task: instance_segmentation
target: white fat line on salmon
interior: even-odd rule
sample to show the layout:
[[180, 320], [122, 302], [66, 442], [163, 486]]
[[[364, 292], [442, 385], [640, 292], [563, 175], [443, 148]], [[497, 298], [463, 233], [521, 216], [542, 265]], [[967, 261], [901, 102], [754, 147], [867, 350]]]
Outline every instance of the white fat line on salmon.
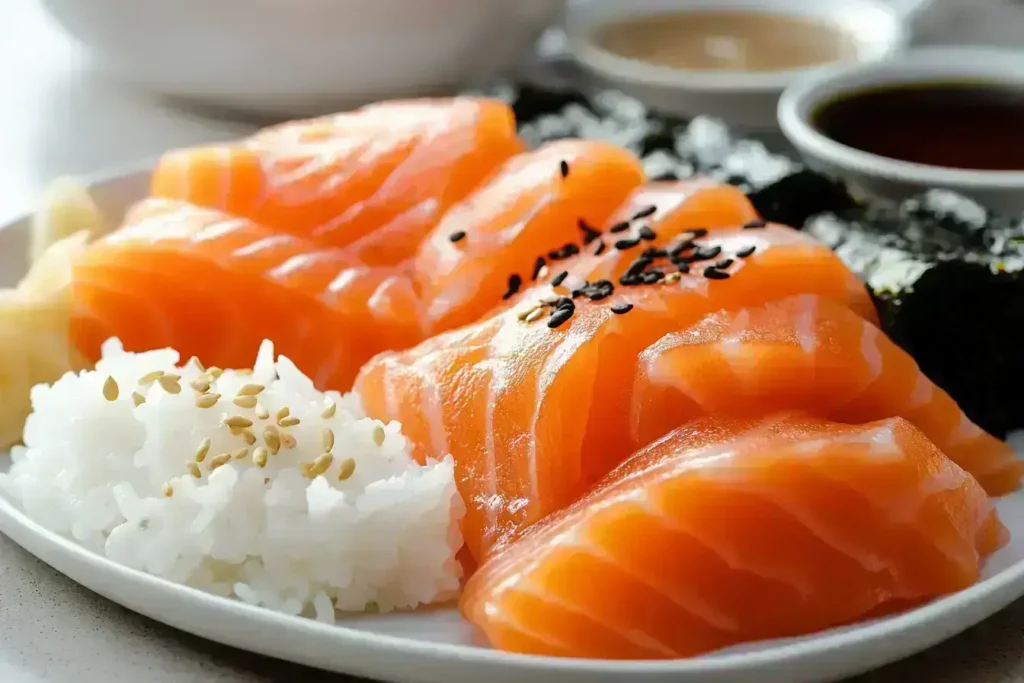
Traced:
[[881, 345], [887, 340], [881, 331], [873, 325], [865, 321], [860, 321], [862, 331], [860, 348], [861, 354], [867, 365], [867, 373], [864, 380], [865, 389], [882, 376], [884, 369], [884, 363]]
[[[806, 505], [799, 497], [787, 497], [780, 488], [763, 483], [753, 483], [748, 480], [736, 479], [729, 482], [737, 489], [762, 500], [777, 509], [795, 524], [803, 528], [826, 547], [849, 558], [867, 572], [874, 573], [886, 572], [895, 573], [896, 568], [864, 544], [858, 542], [852, 538], [844, 538], [842, 529], [836, 529], [836, 525], [825, 520], [810, 506]], [[847, 481], [826, 473], [812, 463], [811, 467], [819, 477], [841, 489], [847, 489], [859, 494], [858, 489]], [[784, 462], [785, 458], [779, 458], [779, 462]]]
[[400, 397], [396, 387], [397, 381], [401, 376], [400, 370], [404, 365], [397, 356], [392, 354], [381, 360], [383, 367], [383, 379], [386, 414], [393, 420], [400, 420]]
[[240, 218], [228, 218], [219, 220], [206, 226], [192, 236], [191, 241], [198, 244], [204, 242], [212, 241], [231, 234], [231, 233], [251, 227], [252, 223], [246, 219]]
[[910, 401], [907, 407], [910, 410], [915, 410], [931, 403], [934, 393], [934, 385], [915, 363], [914, 366], [917, 376], [915, 387], [910, 397]]
[[[592, 337], [586, 333], [575, 332], [571, 326], [560, 343], [551, 351], [541, 367], [536, 381], [535, 394], [537, 398], [530, 424], [529, 457], [530, 489], [530, 499], [535, 502], [540, 500], [539, 477], [537, 466], [537, 428], [548, 392], [560, 373]], [[591, 391], [592, 387], [577, 387], [577, 389]], [[602, 327], [608, 324], [607, 320], [602, 323]], [[539, 512], [545, 513], [550, 511], [544, 510]], [[571, 501], [562, 501], [567, 504]], [[600, 333], [599, 329], [595, 335]]]
[[242, 247], [238, 248], [231, 253], [231, 257], [236, 257], [240, 258], [258, 254], [279, 246], [283, 246], [296, 241], [296, 237], [286, 234], [274, 234], [260, 239]]
[[444, 421], [444, 407], [440, 383], [432, 380], [430, 370], [419, 367], [420, 363], [414, 362], [409, 368], [420, 377], [421, 389], [421, 404], [423, 408], [434, 458], [441, 459], [451, 452]]
[[335, 337], [332, 341], [332, 351], [320, 365], [313, 380], [315, 386], [319, 387], [326, 386], [341, 365], [342, 360], [350, 357], [350, 352], [347, 344], [341, 343], [339, 337]]
[[796, 338], [803, 352], [808, 355], [812, 355], [819, 346], [814, 329], [814, 324], [818, 313], [819, 303], [817, 297], [803, 296], [799, 299], [800, 309], [793, 321]]
[[[496, 461], [496, 447], [494, 437], [494, 412], [496, 408], [496, 401], [497, 385], [501, 383], [499, 376], [501, 368], [501, 359], [493, 357], [494, 351], [493, 345], [489, 345], [488, 350], [491, 355], [487, 360], [478, 365], [489, 370], [486, 386], [485, 421], [484, 426], [485, 442], [484, 446], [487, 493], [492, 499], [497, 498], [499, 502], [504, 499], [498, 492], [498, 487]], [[487, 518], [487, 528], [497, 528], [498, 505], [485, 507]]]
[[337, 275], [327, 286], [326, 291], [333, 294], [336, 294], [343, 291], [361, 276], [370, 272], [370, 267], [359, 266], [357, 267], [349, 267], [342, 270]]
[[[297, 132], [294, 140], [283, 140], [272, 135], [259, 137], [252, 142], [258, 150], [264, 177], [268, 180], [268, 191], [281, 206], [294, 207], [321, 200], [325, 196], [330, 196], [333, 190], [350, 180], [354, 173], [363, 168], [362, 159], [354, 154], [361, 147], [366, 148], [366, 142], [342, 136], [305, 142]], [[350, 163], [346, 167], [338, 163], [342, 159], [347, 159]], [[294, 158], [306, 157], [301, 163], [294, 164]], [[281, 142], [291, 142], [291, 146], [281, 145]]]
[[[664, 526], [675, 533], [689, 537], [695, 544], [699, 544], [718, 557], [729, 570], [741, 574], [748, 574], [768, 582], [777, 584], [784, 589], [791, 589], [805, 599], [809, 599], [814, 590], [806, 583], [794, 583], [792, 575], [785, 572], [777, 572], [763, 564], [752, 566], [747, 565], [740, 556], [729, 549], [708, 541], [694, 528], [687, 525], [684, 521], [669, 514], [648, 496], [647, 501], [653, 515], [660, 519]], [[756, 429], [746, 434], [759, 434], [767, 430]], [[724, 455], [731, 456], [733, 451], [729, 450]]]
[[563, 612], [567, 612], [579, 618], [590, 622], [614, 634], [625, 641], [662, 657], [678, 658], [679, 653], [669, 646], [646, 633], [641, 633], [633, 629], [624, 630], [619, 623], [599, 621], [574, 602], [569, 602], [561, 598], [552, 592], [538, 587], [526, 578], [526, 575], [521, 575], [519, 581], [515, 586], [514, 591], [526, 594]]
[[[741, 626], [736, 618], [723, 612], [706, 601], [695, 591], [687, 591], [688, 586], [684, 583], [672, 582], [665, 584], [652, 580], [629, 567], [622, 559], [614, 557], [602, 548], [591, 543], [584, 544], [577, 540], [571, 546], [596, 557], [613, 565], [632, 579], [666, 596], [668, 600], [686, 612], [721, 631], [738, 632]], [[589, 515], [597, 514], [600, 509], [612, 509], [619, 504], [634, 505], [641, 508], [648, 517], [647, 524], [658, 525], [674, 533], [688, 536], [677, 527], [668, 523], [663, 513], [659, 512], [653, 504], [647, 491], [640, 487], [625, 495], [615, 497], [606, 504], [590, 509]], [[695, 543], [700, 542], [690, 536]]]
[[984, 434], [983, 430], [973, 423], [965, 413], [961, 409], [960, 414], [960, 418], [957, 423], [953, 428], [947, 438], [954, 444], [975, 439]]
[[484, 605], [484, 611], [489, 621], [496, 624], [500, 624], [510, 631], [517, 632], [534, 641], [544, 643], [555, 650], [560, 650], [566, 656], [572, 652], [572, 647], [560, 640], [546, 633], [540, 633], [513, 619], [505, 612], [499, 610], [497, 606], [489, 602]]

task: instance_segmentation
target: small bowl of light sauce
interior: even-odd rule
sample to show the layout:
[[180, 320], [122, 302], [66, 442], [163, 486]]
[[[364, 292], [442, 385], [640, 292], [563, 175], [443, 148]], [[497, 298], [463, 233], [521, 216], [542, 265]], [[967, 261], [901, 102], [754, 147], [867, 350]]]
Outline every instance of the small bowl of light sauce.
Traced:
[[776, 107], [782, 91], [795, 80], [824, 66], [881, 61], [903, 50], [907, 42], [906, 18], [891, 1], [879, 0], [594, 0], [571, 6], [566, 23], [574, 57], [603, 84], [614, 86], [658, 110], [690, 117], [700, 115], [716, 116], [735, 126], [753, 130], [777, 130]]
[[930, 188], [953, 190], [995, 210], [1019, 214], [1024, 208], [1024, 51], [994, 48], [948, 48], [915, 49], [887, 63], [828, 69], [794, 83], [779, 101], [778, 114], [781, 130], [801, 154], [809, 167], [844, 179], [855, 192], [866, 197], [900, 200]]

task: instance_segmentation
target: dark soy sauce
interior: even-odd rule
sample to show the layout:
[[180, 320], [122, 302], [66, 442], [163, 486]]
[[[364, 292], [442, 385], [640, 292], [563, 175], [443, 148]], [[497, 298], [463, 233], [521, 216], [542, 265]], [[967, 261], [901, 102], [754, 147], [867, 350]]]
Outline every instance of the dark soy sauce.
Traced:
[[1024, 170], [1024, 89], [997, 84], [936, 82], [901, 84], [846, 94], [823, 104], [813, 113], [812, 123], [824, 135], [846, 146], [888, 158], [928, 165], [961, 169], [999, 171]]

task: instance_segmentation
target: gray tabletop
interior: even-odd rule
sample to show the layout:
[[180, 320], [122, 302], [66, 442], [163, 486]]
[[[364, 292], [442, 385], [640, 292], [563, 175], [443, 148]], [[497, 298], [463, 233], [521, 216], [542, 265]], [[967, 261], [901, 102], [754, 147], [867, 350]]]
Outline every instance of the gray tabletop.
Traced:
[[[77, 585], [39, 562], [0, 534], [0, 683], [106, 683], [110, 681], [137, 681], [149, 683], [245, 683], [300, 680], [304, 683], [354, 683], [357, 679], [323, 673], [213, 644], [175, 631], [127, 611]], [[60, 173], [84, 173], [151, 155], [161, 149], [242, 134], [247, 127], [203, 120], [159, 108], [130, 93], [96, 82], [79, 72], [77, 57], [65, 40], [44, 23], [29, 0], [0, 1], [0, 62], [19, 64], [15, 74], [0, 70], [7, 104], [0, 108], [0, 204], [3, 211], [23, 207], [46, 179]], [[856, 683], [1024, 683], [1024, 600], [969, 631], [922, 654], [856, 679]], [[1011, 7], [1017, 0], [934, 0], [940, 8], [923, 28], [924, 42], [982, 42], [1024, 45], [1024, 9]]]
[[[305, 683], [356, 683], [360, 679], [338, 676], [266, 658], [194, 638], [137, 615], [82, 588], [39, 561], [0, 534], [0, 681], [7, 683], [102, 683], [115, 680], [154, 683], [253, 683], [263, 681], [301, 681]], [[912, 681], [935, 683], [1005, 683], [1024, 681], [1024, 599], [966, 633], [920, 655], [873, 672], [848, 683], [901, 683]]]

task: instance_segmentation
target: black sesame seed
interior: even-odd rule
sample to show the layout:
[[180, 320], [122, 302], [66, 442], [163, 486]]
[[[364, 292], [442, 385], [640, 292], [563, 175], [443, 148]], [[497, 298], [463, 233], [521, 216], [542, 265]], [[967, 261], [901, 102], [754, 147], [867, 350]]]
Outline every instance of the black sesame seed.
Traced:
[[767, 225], [766, 221], [762, 220], [754, 220], [747, 223], [742, 227], [745, 229], [758, 229], [765, 228]]
[[623, 274], [619, 279], [619, 284], [623, 286], [633, 286], [641, 284], [639, 276]]
[[687, 263], [678, 264], [678, 272], [683, 273], [681, 274], [686, 274], [690, 273], [690, 267]]
[[546, 257], [551, 260], [560, 260], [562, 257], [560, 249], [549, 251]]
[[659, 258], [663, 258], [669, 256], [666, 250], [655, 247], [648, 247], [640, 254], [644, 258], [648, 258], [652, 259]]
[[679, 255], [686, 251], [695, 247], [693, 240], [689, 239], [676, 244], [672, 245], [668, 252], [670, 256], [674, 257]]
[[623, 221], [615, 224], [608, 229], [608, 232], [615, 234], [628, 230], [631, 224], [627, 221]]
[[722, 259], [715, 263], [715, 268], [722, 269], [727, 269], [733, 264], [734, 260], [731, 258]]
[[563, 271], [558, 274], [555, 277], [551, 282], [551, 285], [555, 287], [561, 285], [568, 275], [568, 271]]
[[466, 233], [463, 231], [457, 231], [449, 234], [449, 239], [452, 243], [456, 243], [460, 241], [466, 237]]
[[640, 210], [633, 215], [633, 220], [638, 220], [652, 215], [656, 212], [657, 208], [654, 204]]
[[560, 171], [562, 178], [568, 177], [570, 168], [568, 162], [563, 159], [560, 163]]
[[711, 247], [699, 247], [690, 254], [685, 257], [686, 262], [692, 263], [699, 261], [710, 260], [715, 258], [721, 254], [721, 247], [716, 245]]
[[708, 234], [708, 230], [703, 228], [696, 228], [686, 231], [684, 234], [690, 235], [692, 239], [695, 239], [704, 237]]
[[614, 242], [615, 249], [622, 250], [627, 250], [636, 247], [639, 243], [639, 239], [625, 239]]
[[611, 307], [612, 312], [617, 315], [621, 315], [627, 313], [632, 310], [634, 306], [628, 303], [623, 303], [619, 304], [616, 304]]
[[575, 310], [575, 305], [572, 299], [568, 297], [561, 297], [555, 302], [554, 307], [557, 309], [566, 308], [570, 309]]
[[645, 226], [641, 226], [638, 233], [641, 239], [649, 241], [655, 240], [657, 237], [656, 233], [648, 226], [644, 225]]
[[653, 259], [645, 256], [641, 256], [629, 265], [624, 275], [631, 277], [639, 275], [641, 273], [649, 266], [653, 263]]
[[579, 247], [573, 243], [568, 243], [562, 247], [562, 257], [567, 258], [575, 255], [579, 253], [580, 251]]
[[546, 263], [544, 257], [537, 257], [533, 268], [532, 275], [532, 280], [536, 280], [539, 275], [540, 271], [545, 267]]
[[741, 250], [736, 252], [736, 256], [740, 258], [745, 258], [753, 254], [757, 247], [752, 245]]
[[558, 328], [572, 317], [574, 313], [574, 310], [564, 306], [564, 308], [557, 308], [547, 321], [547, 326], [552, 329]]
[[522, 284], [522, 278], [517, 274], [511, 274], [508, 279], [508, 285], [507, 290], [502, 297], [503, 300], [507, 300], [516, 294], [519, 290]]
[[731, 276], [729, 273], [717, 270], [713, 267], [708, 267], [704, 269], [703, 274], [707, 279], [722, 280], [727, 279]]
[[652, 284], [656, 283], [661, 280], [665, 277], [664, 272], [656, 270], [646, 272], [641, 275], [641, 279], [644, 284]]
[[583, 244], [587, 245], [600, 237], [601, 233], [586, 223], [583, 219], [578, 219], [578, 226], [583, 233]]
[[614, 284], [608, 280], [598, 280], [587, 287], [584, 293], [589, 297], [591, 301], [601, 301], [614, 293]]
[[594, 255], [597, 256], [601, 255], [605, 251], [606, 247], [605, 243], [603, 241], [599, 241], [597, 247], [594, 252]]

